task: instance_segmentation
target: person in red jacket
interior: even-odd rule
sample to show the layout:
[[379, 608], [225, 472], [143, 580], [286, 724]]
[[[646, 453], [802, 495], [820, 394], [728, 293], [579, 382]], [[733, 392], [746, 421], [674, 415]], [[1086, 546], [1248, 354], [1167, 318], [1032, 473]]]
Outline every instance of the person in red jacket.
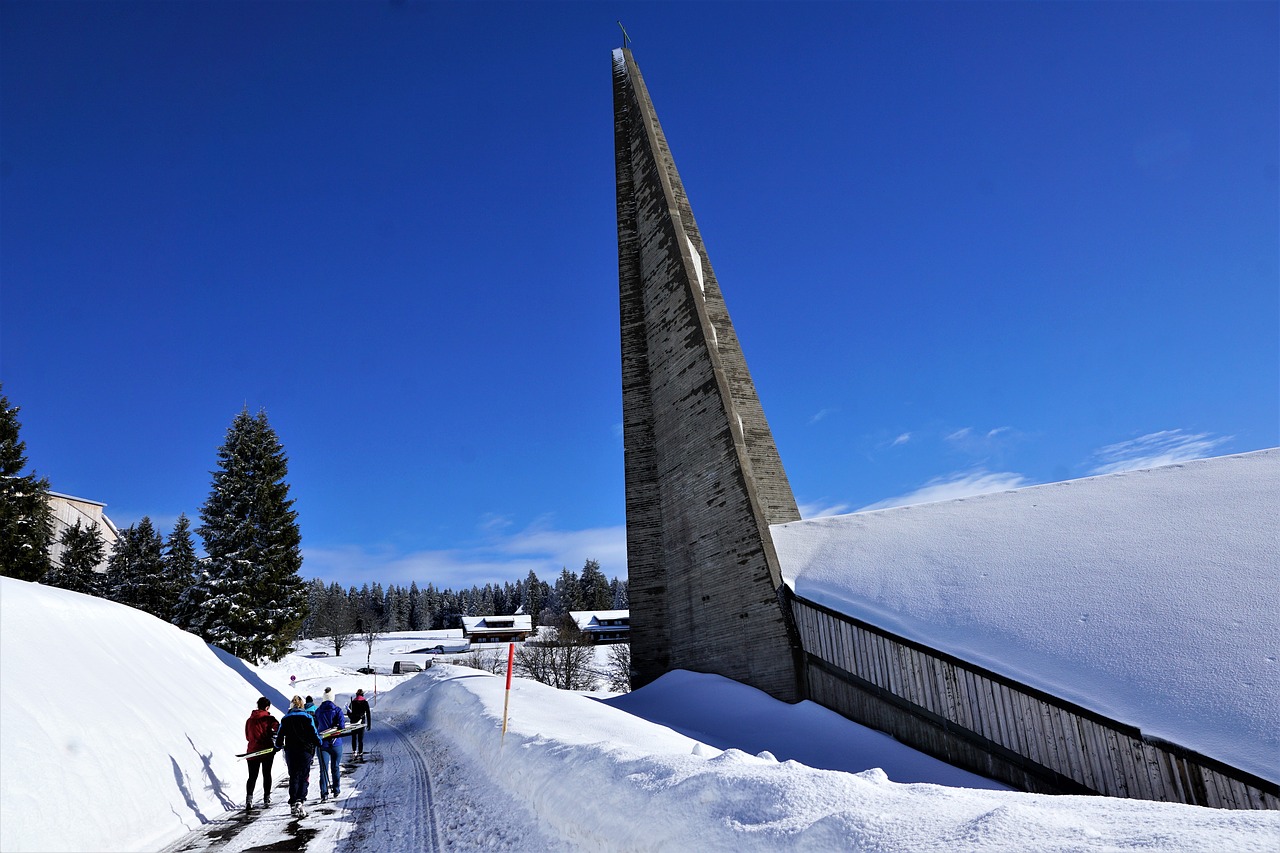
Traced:
[[[245, 724], [245, 734], [247, 742], [246, 752], [253, 752], [264, 749], [274, 749], [274, 738], [279, 726], [278, 720], [269, 713], [270, 703], [266, 697], [260, 697], [257, 701], [257, 708], [253, 710]], [[261, 770], [263, 782], [263, 806], [269, 808], [272, 782], [271, 771], [275, 751], [259, 756], [247, 758], [249, 773], [246, 789], [246, 811], [251, 810], [253, 794], [257, 778]]]

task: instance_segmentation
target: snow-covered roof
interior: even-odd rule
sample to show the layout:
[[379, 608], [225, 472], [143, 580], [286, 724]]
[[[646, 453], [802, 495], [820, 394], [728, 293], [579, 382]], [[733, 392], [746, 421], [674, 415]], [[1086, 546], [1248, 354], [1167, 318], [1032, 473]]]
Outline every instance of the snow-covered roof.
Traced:
[[771, 529], [785, 579], [797, 595], [972, 662], [1273, 781], [1280, 781], [1280, 462], [1280, 448], [955, 500], [775, 525]]
[[501, 616], [461, 616], [465, 633], [482, 633], [488, 631], [533, 631], [531, 615], [505, 615]]
[[570, 615], [580, 631], [595, 630], [606, 628], [615, 630], [622, 626], [613, 625], [609, 626], [602, 625], [607, 621], [629, 620], [629, 609], [623, 609], [619, 610], [583, 611], [571, 611]]

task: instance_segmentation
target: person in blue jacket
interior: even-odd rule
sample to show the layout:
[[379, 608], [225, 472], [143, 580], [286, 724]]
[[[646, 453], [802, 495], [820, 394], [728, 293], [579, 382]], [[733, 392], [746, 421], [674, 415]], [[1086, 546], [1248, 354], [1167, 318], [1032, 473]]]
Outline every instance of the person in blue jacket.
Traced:
[[283, 715], [275, 740], [275, 748], [283, 749], [289, 777], [289, 802], [293, 816], [299, 818], [307, 817], [303, 804], [309, 791], [309, 771], [317, 748], [322, 746], [313, 718], [305, 711], [303, 698], [295, 695], [291, 700], [290, 709]]
[[[327, 801], [330, 791], [335, 799], [340, 793], [339, 770], [342, 753], [342, 741], [336, 737], [322, 738], [319, 756], [320, 772], [321, 802]], [[333, 700], [334, 695], [331, 688], [326, 688], [322, 700], [315, 713], [315, 724], [318, 731], [322, 732], [331, 728], [344, 728], [347, 723], [342, 710]]]

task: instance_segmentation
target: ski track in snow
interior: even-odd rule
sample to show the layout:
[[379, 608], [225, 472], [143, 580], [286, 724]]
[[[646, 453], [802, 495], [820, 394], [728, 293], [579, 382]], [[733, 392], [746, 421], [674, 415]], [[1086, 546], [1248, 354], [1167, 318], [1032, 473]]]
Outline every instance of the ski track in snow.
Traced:
[[[371, 850], [429, 849], [459, 853], [470, 851], [569, 851], [574, 849], [559, 837], [542, 835], [537, 818], [489, 784], [490, 774], [471, 765], [472, 757], [455, 755], [429, 728], [406, 737], [395, 724], [403, 719], [389, 715], [378, 720], [378, 733], [390, 729], [397, 741], [394, 747], [389, 744], [379, 747], [385, 767], [388, 750], [392, 752], [392, 766], [383, 779], [369, 779], [369, 788], [378, 792], [370, 806], [386, 816], [387, 826], [361, 818], [347, 843], [338, 848], [341, 853], [367, 853]], [[422, 762], [425, 785], [419, 799], [427, 808], [416, 806], [404, 795], [407, 806], [396, 808], [406, 784], [394, 767], [411, 756], [414, 762]], [[431, 848], [403, 846], [398, 839], [408, 830], [433, 843]], [[420, 815], [418, 821], [429, 825], [398, 829], [406, 815]], [[362, 828], [368, 826], [369, 834], [365, 835]]]
[[[366, 734], [361, 787], [365, 795], [347, 801], [346, 811], [355, 820], [351, 831], [342, 838], [337, 846], [338, 851], [413, 850], [441, 851], [431, 779], [426, 758], [418, 747], [396, 727], [387, 721], [381, 721], [376, 729]], [[412, 815], [413, 819], [405, 820], [404, 815]]]

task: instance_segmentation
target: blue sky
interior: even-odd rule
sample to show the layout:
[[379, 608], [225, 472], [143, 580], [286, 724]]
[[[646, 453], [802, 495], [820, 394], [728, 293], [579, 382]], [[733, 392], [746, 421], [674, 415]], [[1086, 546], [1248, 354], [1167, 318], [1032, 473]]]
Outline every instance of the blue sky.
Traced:
[[799, 503], [808, 515], [1081, 477], [1141, 465], [1280, 445], [1280, 5], [1273, 3], [239, 3], [6, 2], [0, 5], [0, 382], [21, 416], [31, 466], [57, 490], [101, 501], [121, 527], [149, 514], [164, 530], [180, 512], [197, 516], [225, 430], [241, 407], [265, 408], [288, 453], [309, 578], [455, 586], [549, 575], [595, 557], [611, 577], [625, 571], [610, 54], [624, 21], [674, 154]]

